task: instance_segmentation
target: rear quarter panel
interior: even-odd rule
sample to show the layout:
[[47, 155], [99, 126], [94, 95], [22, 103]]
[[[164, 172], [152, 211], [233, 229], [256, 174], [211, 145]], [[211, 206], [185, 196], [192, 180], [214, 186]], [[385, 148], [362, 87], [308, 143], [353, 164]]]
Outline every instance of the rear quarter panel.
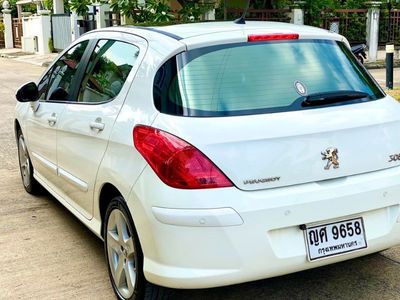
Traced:
[[94, 217], [100, 220], [100, 216], [99, 205], [95, 203], [99, 198], [101, 190], [105, 183], [111, 183], [117, 188], [126, 200], [131, 190], [147, 163], [135, 148], [133, 142], [133, 128], [138, 124], [150, 125], [154, 120], [158, 114], [153, 103], [153, 82], [154, 76], [160, 66], [170, 57], [185, 50], [185, 45], [169, 38], [163, 40], [162, 44], [154, 40], [148, 40], [149, 45], [146, 51], [146, 54], [131, 84], [124, 103], [114, 125], [110, 138], [108, 147], [99, 169], [96, 181], [95, 196]]

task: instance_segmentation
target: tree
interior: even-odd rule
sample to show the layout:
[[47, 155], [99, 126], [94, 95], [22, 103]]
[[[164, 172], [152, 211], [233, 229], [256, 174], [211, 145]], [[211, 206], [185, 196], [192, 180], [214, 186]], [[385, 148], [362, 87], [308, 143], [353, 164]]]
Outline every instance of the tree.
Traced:
[[71, 0], [69, 3], [70, 9], [80, 16], [85, 16], [87, 15], [89, 10], [87, 6], [91, 4], [90, 0]]
[[135, 0], [110, 0], [110, 8], [115, 12], [120, 12], [127, 17], [132, 19], [134, 23], [163, 23], [168, 22], [174, 19], [176, 17], [171, 13], [171, 9], [168, 3], [164, 0], [146, 0], [145, 3], [139, 3]]

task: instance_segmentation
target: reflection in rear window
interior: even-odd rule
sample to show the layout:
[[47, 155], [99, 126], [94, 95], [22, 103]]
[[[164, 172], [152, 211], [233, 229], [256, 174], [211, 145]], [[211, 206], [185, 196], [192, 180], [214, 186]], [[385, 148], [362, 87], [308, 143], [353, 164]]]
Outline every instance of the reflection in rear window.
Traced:
[[[291, 41], [256, 43], [246, 43], [208, 47], [189, 51], [172, 58], [159, 69], [154, 79], [154, 98], [156, 107], [162, 112], [175, 115], [194, 116], [221, 116], [277, 112], [304, 109], [296, 103], [308, 94], [348, 90], [364, 92], [369, 95], [367, 101], [383, 98], [384, 94], [368, 74], [357, 62], [347, 47], [341, 42], [322, 40], [297, 40]], [[361, 102], [356, 99], [344, 104]]]

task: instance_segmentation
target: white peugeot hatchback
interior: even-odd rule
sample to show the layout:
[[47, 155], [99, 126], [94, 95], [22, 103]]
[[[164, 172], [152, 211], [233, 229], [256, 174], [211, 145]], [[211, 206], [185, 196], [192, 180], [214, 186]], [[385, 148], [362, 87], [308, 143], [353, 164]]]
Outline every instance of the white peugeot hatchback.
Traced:
[[15, 126], [22, 179], [25, 189], [33, 194], [41, 184], [98, 236], [103, 239], [112, 286], [119, 299], [141, 299], [146, 296], [166, 297], [169, 290], [161, 287], [184, 288], [200, 288], [221, 286], [276, 276], [342, 261], [382, 250], [400, 244], [400, 105], [383, 91], [351, 53], [348, 42], [343, 36], [315, 28], [281, 23], [251, 22], [244, 24], [222, 22], [171, 26], [155, 28], [118, 27], [90, 32], [73, 42], [48, 69], [37, 83], [30, 82], [18, 90]]

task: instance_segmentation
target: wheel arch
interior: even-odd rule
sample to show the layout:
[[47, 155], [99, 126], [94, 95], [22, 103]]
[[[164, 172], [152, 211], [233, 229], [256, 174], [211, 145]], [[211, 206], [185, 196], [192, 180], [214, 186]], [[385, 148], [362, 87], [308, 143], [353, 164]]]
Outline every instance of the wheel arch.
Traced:
[[100, 234], [104, 239], [103, 233], [103, 229], [105, 216], [108, 205], [111, 200], [115, 197], [119, 196], [123, 196], [116, 186], [108, 182], [107, 182], [105, 183], [104, 183], [100, 191], [99, 196], [99, 207], [101, 226], [101, 230]]

